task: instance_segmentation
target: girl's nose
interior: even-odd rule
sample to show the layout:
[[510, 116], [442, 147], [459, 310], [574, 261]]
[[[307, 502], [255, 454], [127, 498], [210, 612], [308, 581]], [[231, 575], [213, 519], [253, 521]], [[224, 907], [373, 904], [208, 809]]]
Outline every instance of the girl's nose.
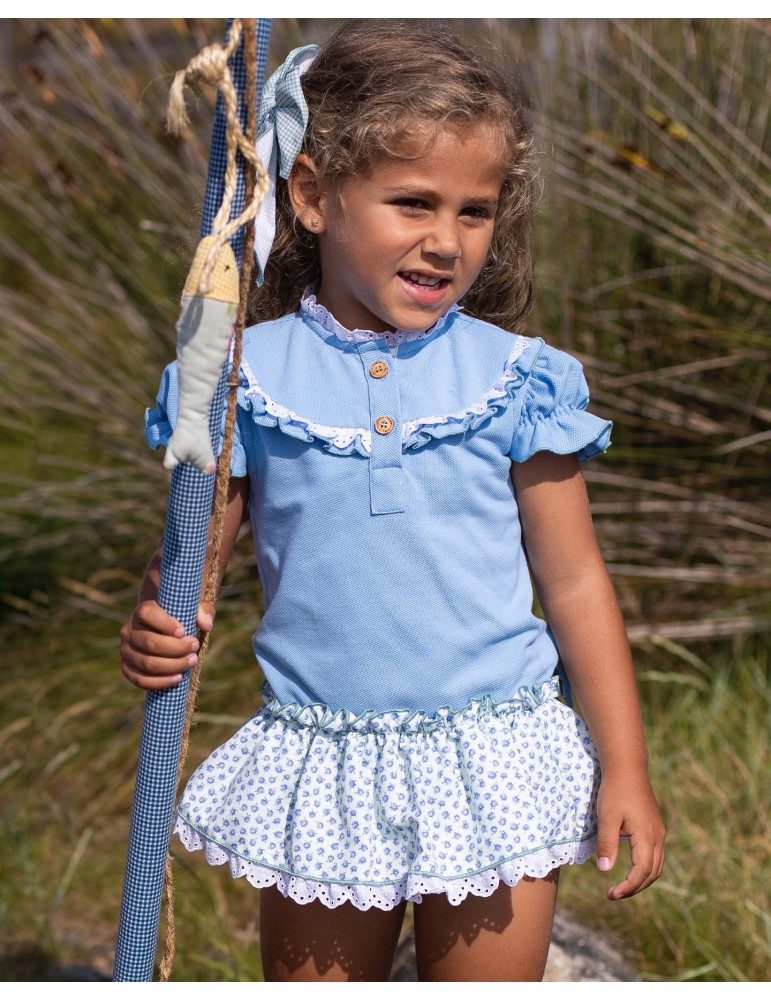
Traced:
[[455, 259], [461, 257], [461, 247], [458, 227], [456, 219], [443, 221], [437, 218], [430, 230], [424, 238], [423, 243], [423, 248], [426, 253], [445, 259]]

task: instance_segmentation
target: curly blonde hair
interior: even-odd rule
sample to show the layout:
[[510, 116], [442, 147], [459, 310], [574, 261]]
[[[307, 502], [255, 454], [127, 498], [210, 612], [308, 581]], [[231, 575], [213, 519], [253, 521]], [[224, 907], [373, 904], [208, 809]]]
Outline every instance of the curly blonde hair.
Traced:
[[[428, 141], [446, 127], [461, 130], [487, 126], [500, 141], [505, 174], [490, 248], [481, 272], [463, 300], [465, 312], [512, 331], [529, 312], [533, 294], [533, 221], [540, 192], [539, 165], [530, 118], [530, 104], [518, 77], [503, 73], [464, 40], [434, 22], [362, 19], [343, 22], [327, 40], [301, 82], [310, 117], [301, 151], [313, 159], [321, 176], [340, 181], [374, 165], [380, 156], [400, 157], [410, 140]], [[320, 266], [316, 237], [296, 223], [285, 181], [278, 179], [276, 196], [276, 234], [262, 289], [254, 289], [249, 301], [249, 323], [276, 318], [296, 310], [305, 287], [319, 284]]]

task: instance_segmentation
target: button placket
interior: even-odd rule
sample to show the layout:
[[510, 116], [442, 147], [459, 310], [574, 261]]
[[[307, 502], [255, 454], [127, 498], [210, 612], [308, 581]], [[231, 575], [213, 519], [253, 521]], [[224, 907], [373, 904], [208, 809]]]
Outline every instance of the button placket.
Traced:
[[356, 343], [363, 366], [368, 392], [372, 446], [369, 463], [370, 501], [372, 514], [385, 514], [404, 512], [404, 482], [402, 464], [401, 432], [402, 428], [399, 388], [394, 356], [390, 354], [384, 341], [380, 339], [375, 341]]

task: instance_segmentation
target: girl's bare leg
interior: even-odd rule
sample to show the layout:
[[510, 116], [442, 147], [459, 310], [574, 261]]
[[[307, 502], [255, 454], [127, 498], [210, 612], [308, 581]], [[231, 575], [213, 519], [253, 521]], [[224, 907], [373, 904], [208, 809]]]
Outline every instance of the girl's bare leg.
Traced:
[[260, 891], [260, 935], [263, 969], [266, 981], [292, 982], [357, 981], [375, 982], [388, 980], [406, 905], [402, 904], [389, 911], [373, 908], [362, 912], [347, 902], [333, 909], [328, 908], [318, 901], [306, 904], [299, 904], [282, 896], [275, 887]]
[[488, 897], [468, 896], [460, 905], [453, 906], [444, 894], [424, 895], [422, 903], [414, 905], [418, 978], [422, 981], [540, 981], [543, 977], [552, 929], [559, 872], [556, 868], [543, 879], [523, 878], [513, 889], [502, 884]]

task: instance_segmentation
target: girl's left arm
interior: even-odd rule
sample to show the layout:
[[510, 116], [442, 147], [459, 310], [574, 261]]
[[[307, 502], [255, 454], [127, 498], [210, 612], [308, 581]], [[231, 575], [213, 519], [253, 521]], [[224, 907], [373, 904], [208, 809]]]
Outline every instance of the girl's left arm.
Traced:
[[524, 544], [538, 597], [559, 649], [560, 656], [600, 756], [602, 777], [599, 798], [598, 868], [608, 871], [615, 864], [620, 836], [628, 836], [633, 864], [625, 878], [608, 891], [608, 899], [620, 899], [640, 892], [660, 876], [664, 861], [664, 827], [648, 776], [646, 747], [630, 650], [616, 596], [595, 537], [584, 480], [576, 456], [539, 452], [523, 463], [513, 463], [512, 476], [521, 518]]

